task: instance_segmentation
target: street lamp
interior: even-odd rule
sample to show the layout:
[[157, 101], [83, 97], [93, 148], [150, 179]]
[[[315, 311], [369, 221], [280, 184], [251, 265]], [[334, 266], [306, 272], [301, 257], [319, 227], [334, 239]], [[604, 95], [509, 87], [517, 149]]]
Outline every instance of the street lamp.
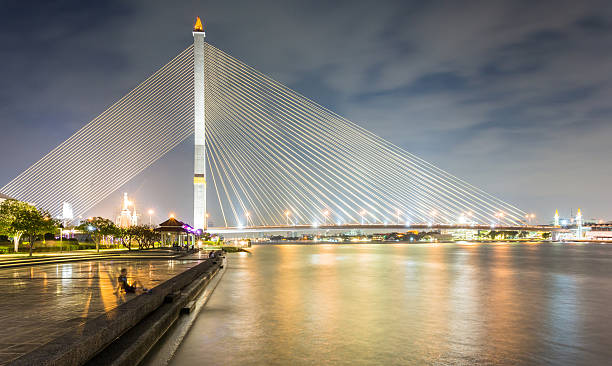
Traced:
[[209, 214], [207, 213], [205, 213], [205, 218], [204, 229], [207, 229], [207, 225]]
[[249, 220], [250, 214], [247, 210], [247, 212], [245, 212], [246, 223], [246, 227], [250, 226], [249, 225]]
[[502, 212], [498, 212], [500, 213], [496, 213], [495, 215], [496, 219], [497, 217], [498, 225], [501, 225], [501, 220], [503, 219], [504, 215], [504, 213]]
[[288, 210], [287, 209], [285, 213], [286, 217], [286, 225], [289, 226], [289, 221], [290, 211]]
[[148, 210], [149, 218], [149, 225], [151, 228], [152, 224], [152, 214], [154, 214], [154, 211], [151, 209]]
[[324, 219], [324, 224], [328, 225], [327, 224], [327, 219], [329, 215], [330, 211], [329, 213], [329, 210], [325, 210], [323, 211]]
[[360, 212], [361, 218], [361, 223], [363, 226], [364, 222], [364, 218], [367, 213], [365, 210], [363, 210]]
[[401, 213], [399, 209], [397, 209], [397, 225], [399, 225], [400, 221], [400, 215]]
[[531, 213], [533, 214], [526, 214], [527, 224], [532, 224], [533, 219], [535, 218], [535, 214]]

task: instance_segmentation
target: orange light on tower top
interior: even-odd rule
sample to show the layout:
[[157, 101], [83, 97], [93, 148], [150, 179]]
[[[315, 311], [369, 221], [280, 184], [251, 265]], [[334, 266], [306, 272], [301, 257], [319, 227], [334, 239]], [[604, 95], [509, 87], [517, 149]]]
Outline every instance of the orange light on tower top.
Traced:
[[200, 17], [197, 17], [193, 30], [193, 31], [198, 32], [203, 32], [203, 25], [201, 20]]

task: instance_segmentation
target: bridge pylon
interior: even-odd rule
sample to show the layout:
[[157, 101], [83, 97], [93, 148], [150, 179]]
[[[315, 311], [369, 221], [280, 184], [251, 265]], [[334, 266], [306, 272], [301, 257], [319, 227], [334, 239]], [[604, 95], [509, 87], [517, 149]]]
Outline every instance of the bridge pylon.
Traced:
[[193, 30], [194, 44], [193, 54], [194, 60], [194, 123], [195, 128], [194, 165], [194, 209], [193, 224], [195, 229], [205, 229], [206, 201], [206, 156], [205, 133], [205, 33], [200, 19], [198, 16]]

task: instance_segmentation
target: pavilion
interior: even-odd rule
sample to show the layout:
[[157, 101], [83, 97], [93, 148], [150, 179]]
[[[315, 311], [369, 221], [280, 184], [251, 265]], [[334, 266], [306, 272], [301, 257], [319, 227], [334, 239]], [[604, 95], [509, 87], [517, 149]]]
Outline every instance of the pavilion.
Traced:
[[161, 234], [161, 242], [163, 246], [174, 246], [187, 247], [195, 245], [195, 238], [199, 233], [199, 231], [181, 221], [177, 220], [172, 215], [169, 219], [161, 223], [155, 230], [157, 232]]

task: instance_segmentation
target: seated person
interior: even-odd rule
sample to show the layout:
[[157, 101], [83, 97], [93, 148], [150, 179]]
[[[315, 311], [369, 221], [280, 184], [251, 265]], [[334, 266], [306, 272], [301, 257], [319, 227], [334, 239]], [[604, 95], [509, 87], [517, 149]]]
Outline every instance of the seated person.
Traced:
[[149, 290], [145, 289], [140, 282], [141, 281], [136, 280], [131, 283], [133, 284], [128, 284], [127, 273], [127, 269], [123, 268], [119, 277], [118, 278], [118, 285], [116, 291], [117, 292], [119, 292], [119, 290], [123, 290], [127, 293], [136, 293], [137, 288], [140, 287], [144, 293], [145, 292]]

